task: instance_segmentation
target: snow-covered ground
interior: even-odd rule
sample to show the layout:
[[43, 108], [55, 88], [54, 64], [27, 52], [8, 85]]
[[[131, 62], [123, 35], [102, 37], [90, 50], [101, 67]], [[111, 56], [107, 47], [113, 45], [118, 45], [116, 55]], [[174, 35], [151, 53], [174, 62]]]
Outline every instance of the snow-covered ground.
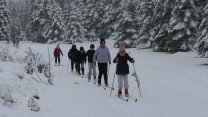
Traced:
[[[24, 58], [25, 54], [29, 46], [35, 52], [42, 54], [45, 61], [48, 61], [48, 47], [49, 47], [51, 58], [56, 44], [49, 45], [39, 44], [28, 42], [21, 42], [19, 50], [11, 46], [13, 45], [5, 45], [4, 42], [0, 42], [1, 48], [1, 52], [3, 47], [8, 46], [11, 55], [15, 58], [15, 62], [0, 62], [0, 96], [4, 93], [10, 93], [14, 101], [12, 104], [4, 104], [3, 99], [0, 99], [0, 117], [59, 117], [57, 116], [64, 117], [207, 117], [208, 115], [208, 71], [208, 59], [204, 58], [198, 58], [195, 52], [170, 54], [153, 52], [150, 50], [146, 50], [126, 49], [135, 60], [136, 71], [139, 77], [142, 97], [139, 96], [139, 91], [135, 79], [136, 78], [130, 75], [134, 72], [133, 64], [129, 63], [130, 68], [129, 81], [130, 88], [129, 89], [130, 97], [137, 98], [137, 102], [130, 98], [128, 102], [122, 100], [115, 96], [117, 92], [117, 78], [115, 81], [112, 95], [110, 98], [110, 89], [103, 90], [105, 89], [103, 87], [99, 87], [91, 82], [87, 82], [87, 78], [82, 78], [70, 72], [70, 65], [68, 72], [67, 69], [69, 62], [67, 55], [68, 51], [71, 47], [71, 45], [65, 44], [60, 45], [64, 55], [61, 59], [61, 64], [64, 66], [54, 66], [54, 60], [52, 63], [52, 73], [54, 74], [53, 85], [41, 83], [37, 83], [31, 76], [24, 71], [24, 63], [18, 61], [18, 59]], [[32, 111], [28, 108], [28, 100], [35, 95], [39, 95], [40, 99], [34, 99], [40, 107], [40, 111], [36, 112]], [[106, 41], [111, 53], [112, 59], [116, 56], [118, 49], [113, 47], [113, 41], [108, 40]], [[111, 64], [109, 72], [109, 84], [111, 85], [114, 77], [115, 69], [115, 64]], [[90, 42], [77, 44], [77, 47], [84, 46], [85, 50], [89, 48]], [[18, 78], [18, 74], [25, 77], [22, 79]], [[40, 75], [41, 79], [47, 81], [45, 77]], [[38, 79], [37, 75], [33, 74], [32, 76]], [[94, 45], [98, 46], [99, 42], [95, 42]], [[88, 67], [86, 63], [85, 68], [87, 72]]]

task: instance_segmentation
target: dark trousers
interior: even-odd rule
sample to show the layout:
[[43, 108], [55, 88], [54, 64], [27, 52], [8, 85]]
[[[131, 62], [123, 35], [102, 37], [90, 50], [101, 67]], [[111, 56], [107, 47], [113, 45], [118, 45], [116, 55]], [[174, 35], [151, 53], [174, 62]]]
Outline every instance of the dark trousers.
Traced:
[[78, 75], [81, 75], [80, 68], [82, 72], [82, 75], [84, 75], [84, 63], [76, 63], [76, 70], [78, 73]]
[[73, 71], [74, 67], [74, 65], [76, 70], [76, 65], [75, 61], [71, 60], [71, 71]]
[[57, 59], [60, 66], [60, 56], [56, 57], [55, 58], [55, 66], [57, 63]]
[[101, 80], [103, 74], [104, 76], [104, 83], [107, 84], [108, 84], [108, 80], [107, 71], [107, 63], [98, 63], [98, 68], [99, 72], [98, 79], [98, 84], [101, 84]]

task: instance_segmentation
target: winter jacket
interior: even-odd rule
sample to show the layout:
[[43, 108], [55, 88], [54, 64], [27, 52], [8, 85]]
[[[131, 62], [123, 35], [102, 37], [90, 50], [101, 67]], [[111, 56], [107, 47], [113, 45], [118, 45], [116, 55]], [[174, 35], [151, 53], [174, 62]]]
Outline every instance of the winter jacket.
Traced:
[[86, 57], [88, 57], [88, 62], [92, 62], [91, 63], [93, 62], [93, 58], [95, 51], [96, 50], [88, 50], [86, 53]]
[[117, 61], [116, 60], [118, 57], [118, 61], [116, 68], [116, 74], [121, 75], [129, 74], [129, 66], [127, 62], [128, 59], [130, 62], [133, 62], [133, 58], [130, 57], [127, 53], [123, 56], [122, 56], [118, 53], [116, 57], [114, 58], [113, 63], [116, 63]]
[[62, 56], [63, 56], [62, 50], [59, 48], [55, 48], [54, 53], [54, 57], [59, 57], [61, 52]]
[[74, 48], [71, 48], [68, 53], [68, 58], [72, 60], [73, 61], [74, 61], [76, 56], [78, 53], [78, 49]]
[[97, 62], [96, 61], [99, 63], [107, 63], [111, 61], [111, 58], [110, 53], [108, 48], [106, 47], [103, 48], [99, 46], [96, 50], [93, 57], [93, 62]]
[[75, 58], [75, 61], [78, 63], [85, 63], [83, 62], [87, 63], [86, 62], [85, 50], [82, 54], [81, 51], [79, 51]]

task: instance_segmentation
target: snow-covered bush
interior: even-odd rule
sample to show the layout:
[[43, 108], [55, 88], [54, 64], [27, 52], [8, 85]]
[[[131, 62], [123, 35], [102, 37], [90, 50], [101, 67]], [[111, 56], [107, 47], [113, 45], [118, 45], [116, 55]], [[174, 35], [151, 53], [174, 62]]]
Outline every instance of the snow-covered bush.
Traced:
[[48, 63], [44, 62], [44, 60], [41, 54], [37, 53], [36, 54], [31, 51], [33, 50], [29, 47], [27, 48], [30, 50], [25, 53], [27, 54], [25, 58], [25, 62], [26, 64], [25, 69], [28, 74], [34, 74], [32, 73], [38, 71], [39, 73], [43, 73], [47, 72], [48, 68], [47, 70], [47, 64]]
[[7, 47], [1, 47], [2, 49], [1, 50], [3, 51], [0, 51], [0, 60], [5, 62], [10, 61], [14, 61], [13, 57], [10, 55], [9, 54], [9, 48]]
[[36, 111], [37, 113], [40, 109], [39, 105], [37, 104], [33, 98], [30, 98], [28, 101], [28, 109], [29, 107], [31, 111]]
[[0, 87], [0, 98], [1, 98], [6, 102], [13, 102], [14, 101], [10, 92], [9, 86], [7, 85], [5, 85], [1, 84]]

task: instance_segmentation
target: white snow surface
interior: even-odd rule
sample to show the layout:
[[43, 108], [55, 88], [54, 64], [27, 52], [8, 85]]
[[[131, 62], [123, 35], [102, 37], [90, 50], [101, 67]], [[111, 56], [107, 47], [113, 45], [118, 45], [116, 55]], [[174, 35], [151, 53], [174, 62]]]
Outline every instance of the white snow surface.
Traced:
[[[114, 83], [114, 89], [110, 98], [110, 89], [103, 90], [105, 89], [103, 87], [99, 87], [91, 82], [87, 82], [87, 78], [82, 78], [70, 72], [70, 64], [69, 66], [69, 70], [67, 71], [69, 61], [67, 55], [67, 54], [72, 45], [64, 44], [60, 44], [60, 48], [62, 49], [64, 55], [61, 59], [61, 64], [64, 66], [54, 66], [54, 60], [52, 63], [52, 73], [54, 74], [53, 85], [35, 82], [23, 69], [24, 64], [16, 62], [0, 62], [0, 87], [5, 86], [10, 91], [15, 103], [10, 106], [4, 104], [0, 97], [0, 117], [82, 117], [208, 117], [208, 71], [208, 60], [205, 58], [198, 58], [195, 52], [191, 52], [170, 54], [154, 52], [148, 49], [146, 50], [126, 49], [135, 60], [135, 66], [141, 85], [140, 85], [142, 97], [140, 97], [139, 92], [135, 78], [131, 75], [134, 71], [133, 64], [129, 63], [130, 70], [129, 79], [129, 89], [130, 97], [137, 98], [137, 102], [130, 98], [128, 102], [122, 100], [115, 96], [117, 92], [117, 76]], [[48, 48], [49, 46], [51, 58], [53, 58], [53, 51], [57, 44], [40, 44], [28, 42], [20, 42], [20, 48], [18, 49], [14, 48], [11, 43], [9, 46], [10, 52], [15, 58], [24, 58], [26, 49], [29, 47], [35, 52], [43, 54], [44, 60], [48, 60]], [[40, 111], [36, 112], [32, 111], [28, 108], [28, 100], [35, 95], [39, 95], [40, 99], [35, 99], [35, 102], [40, 106]], [[110, 51], [112, 59], [116, 56], [118, 49], [113, 47], [114, 42], [110, 40], [105, 40]], [[111, 64], [109, 68], [109, 85], [112, 85], [115, 71], [115, 64]], [[82, 45], [87, 51], [89, 48], [90, 42], [85, 42], [76, 44], [78, 49]], [[24, 79], [19, 79], [16, 74], [24, 74]], [[86, 63], [85, 68], [85, 74], [87, 73], [88, 67]], [[7, 46], [4, 42], [0, 42], [1, 46]], [[98, 46], [99, 42], [95, 42], [96, 49]], [[41, 79], [45, 79], [42, 75]]]

